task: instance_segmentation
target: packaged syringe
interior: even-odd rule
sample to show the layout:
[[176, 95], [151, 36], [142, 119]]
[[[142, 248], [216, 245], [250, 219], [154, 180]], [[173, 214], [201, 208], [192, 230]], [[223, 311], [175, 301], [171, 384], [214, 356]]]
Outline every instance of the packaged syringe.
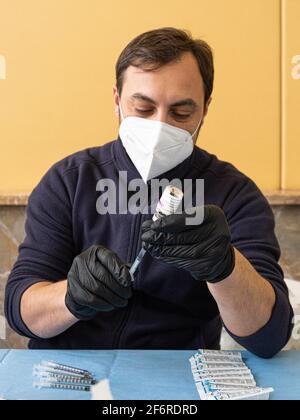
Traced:
[[257, 386], [255, 379], [251, 371], [242, 359], [241, 353], [233, 352], [223, 352], [204, 350], [199, 350], [199, 352], [190, 358], [190, 362], [192, 373], [200, 398], [204, 400], [227, 400], [268, 399], [270, 393], [274, 391], [270, 388], [264, 389]]

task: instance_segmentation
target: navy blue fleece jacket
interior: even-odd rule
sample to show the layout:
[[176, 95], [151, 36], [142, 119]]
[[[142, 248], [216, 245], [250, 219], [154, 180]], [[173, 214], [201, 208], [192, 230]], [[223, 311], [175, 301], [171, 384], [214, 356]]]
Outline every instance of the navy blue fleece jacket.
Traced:
[[[75, 256], [95, 244], [103, 245], [113, 250], [126, 262], [133, 262], [141, 246], [140, 233], [141, 224], [152, 215], [115, 214], [99, 215], [96, 209], [96, 203], [100, 193], [96, 189], [97, 181], [108, 178], [118, 182], [119, 171], [127, 171], [128, 181], [140, 177], [119, 139], [100, 147], [91, 148], [74, 154], [57, 163], [47, 172], [31, 194], [27, 209], [26, 238], [19, 248], [19, 255], [8, 280], [5, 298], [5, 310], [7, 319], [12, 328], [20, 334], [32, 338], [28, 347], [47, 349], [192, 349], [205, 348], [218, 349], [222, 324], [217, 305], [204, 282], [196, 282], [187, 272], [155, 260], [146, 254], [141, 264], [134, 286], [134, 294], [127, 307], [106, 313], [99, 313], [95, 319], [87, 322], [80, 322], [58, 336], [50, 339], [40, 339], [33, 334], [23, 322], [20, 312], [20, 302], [24, 291], [35, 283], [46, 280], [55, 282], [66, 278]], [[276, 293], [276, 303], [270, 320], [266, 326], [252, 336], [244, 338], [234, 337], [236, 341], [252, 352], [262, 357], [271, 357], [283, 348], [291, 334], [293, 312], [289, 302], [288, 293], [278, 261], [280, 256], [280, 249], [274, 231], [274, 218], [271, 208], [255, 183], [229, 163], [221, 161], [215, 156], [195, 146], [193, 154], [178, 166], [160, 177], [170, 179], [205, 179], [205, 204], [213, 204], [222, 208], [226, 215], [231, 231], [232, 243], [248, 260], [262, 277], [270, 282]]]

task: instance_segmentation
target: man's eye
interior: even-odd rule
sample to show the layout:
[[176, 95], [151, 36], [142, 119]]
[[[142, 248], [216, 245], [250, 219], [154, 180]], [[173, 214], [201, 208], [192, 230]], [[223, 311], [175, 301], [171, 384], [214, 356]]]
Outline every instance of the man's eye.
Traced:
[[182, 114], [174, 113], [172, 114], [175, 119], [187, 119], [192, 115], [188, 114]]
[[[184, 114], [173, 112], [171, 114], [173, 118], [179, 120], [183, 120], [187, 119], [191, 117], [191, 114]], [[135, 109], [136, 112], [142, 115], [149, 115], [155, 111], [152, 109]]]
[[143, 114], [148, 114], [152, 112], [152, 110], [146, 110], [136, 109], [136, 112]]

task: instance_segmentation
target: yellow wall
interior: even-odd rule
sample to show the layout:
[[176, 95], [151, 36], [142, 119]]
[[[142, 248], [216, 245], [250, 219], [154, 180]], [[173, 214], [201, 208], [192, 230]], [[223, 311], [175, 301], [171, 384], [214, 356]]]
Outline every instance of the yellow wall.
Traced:
[[283, 121], [282, 144], [283, 167], [282, 176], [282, 183], [283, 187], [292, 189], [300, 187], [300, 0], [284, 0], [283, 3], [283, 71]]
[[[174, 26], [191, 30], [193, 36], [205, 38], [215, 50], [216, 74], [216, 83], [209, 115], [198, 144], [221, 158], [232, 162], [256, 181], [262, 189], [276, 189], [281, 187], [281, 154], [282, 148], [281, 113], [281, 0], [153, 0], [147, 3], [136, 0], [106, 2], [102, 0], [0, 0], [0, 77], [0, 192], [30, 191], [50, 165], [67, 155], [84, 148], [103, 144], [117, 137], [118, 126], [113, 107], [112, 88], [114, 81], [114, 66], [120, 52], [133, 37], [147, 30], [164, 26]], [[292, 167], [286, 170], [285, 184], [300, 187], [299, 182], [294, 182], [295, 178]], [[291, 136], [286, 149], [286, 155], [294, 157], [293, 149], [295, 140]], [[299, 0], [289, 2], [300, 4]]]

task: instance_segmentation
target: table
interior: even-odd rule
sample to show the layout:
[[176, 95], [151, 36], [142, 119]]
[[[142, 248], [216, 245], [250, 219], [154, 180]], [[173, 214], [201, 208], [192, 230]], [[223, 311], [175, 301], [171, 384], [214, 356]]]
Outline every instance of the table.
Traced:
[[[195, 352], [195, 350], [187, 351], [113, 350], [103, 351], [60, 351], [32, 350], [0, 350], [0, 397], [8, 399], [54, 400], [58, 399], [69, 400], [79, 400], [90, 399], [90, 394], [86, 392], [39, 389], [34, 388], [32, 372], [34, 364], [38, 364], [43, 360], [51, 360], [89, 370], [96, 376], [97, 380], [109, 378], [114, 399], [123, 400], [200, 400], [191, 373], [189, 359]], [[273, 359], [269, 360], [260, 359], [249, 353], [244, 351], [243, 356], [247, 364], [252, 370], [259, 386], [275, 388], [272, 400], [300, 400], [300, 352], [283, 352]]]

